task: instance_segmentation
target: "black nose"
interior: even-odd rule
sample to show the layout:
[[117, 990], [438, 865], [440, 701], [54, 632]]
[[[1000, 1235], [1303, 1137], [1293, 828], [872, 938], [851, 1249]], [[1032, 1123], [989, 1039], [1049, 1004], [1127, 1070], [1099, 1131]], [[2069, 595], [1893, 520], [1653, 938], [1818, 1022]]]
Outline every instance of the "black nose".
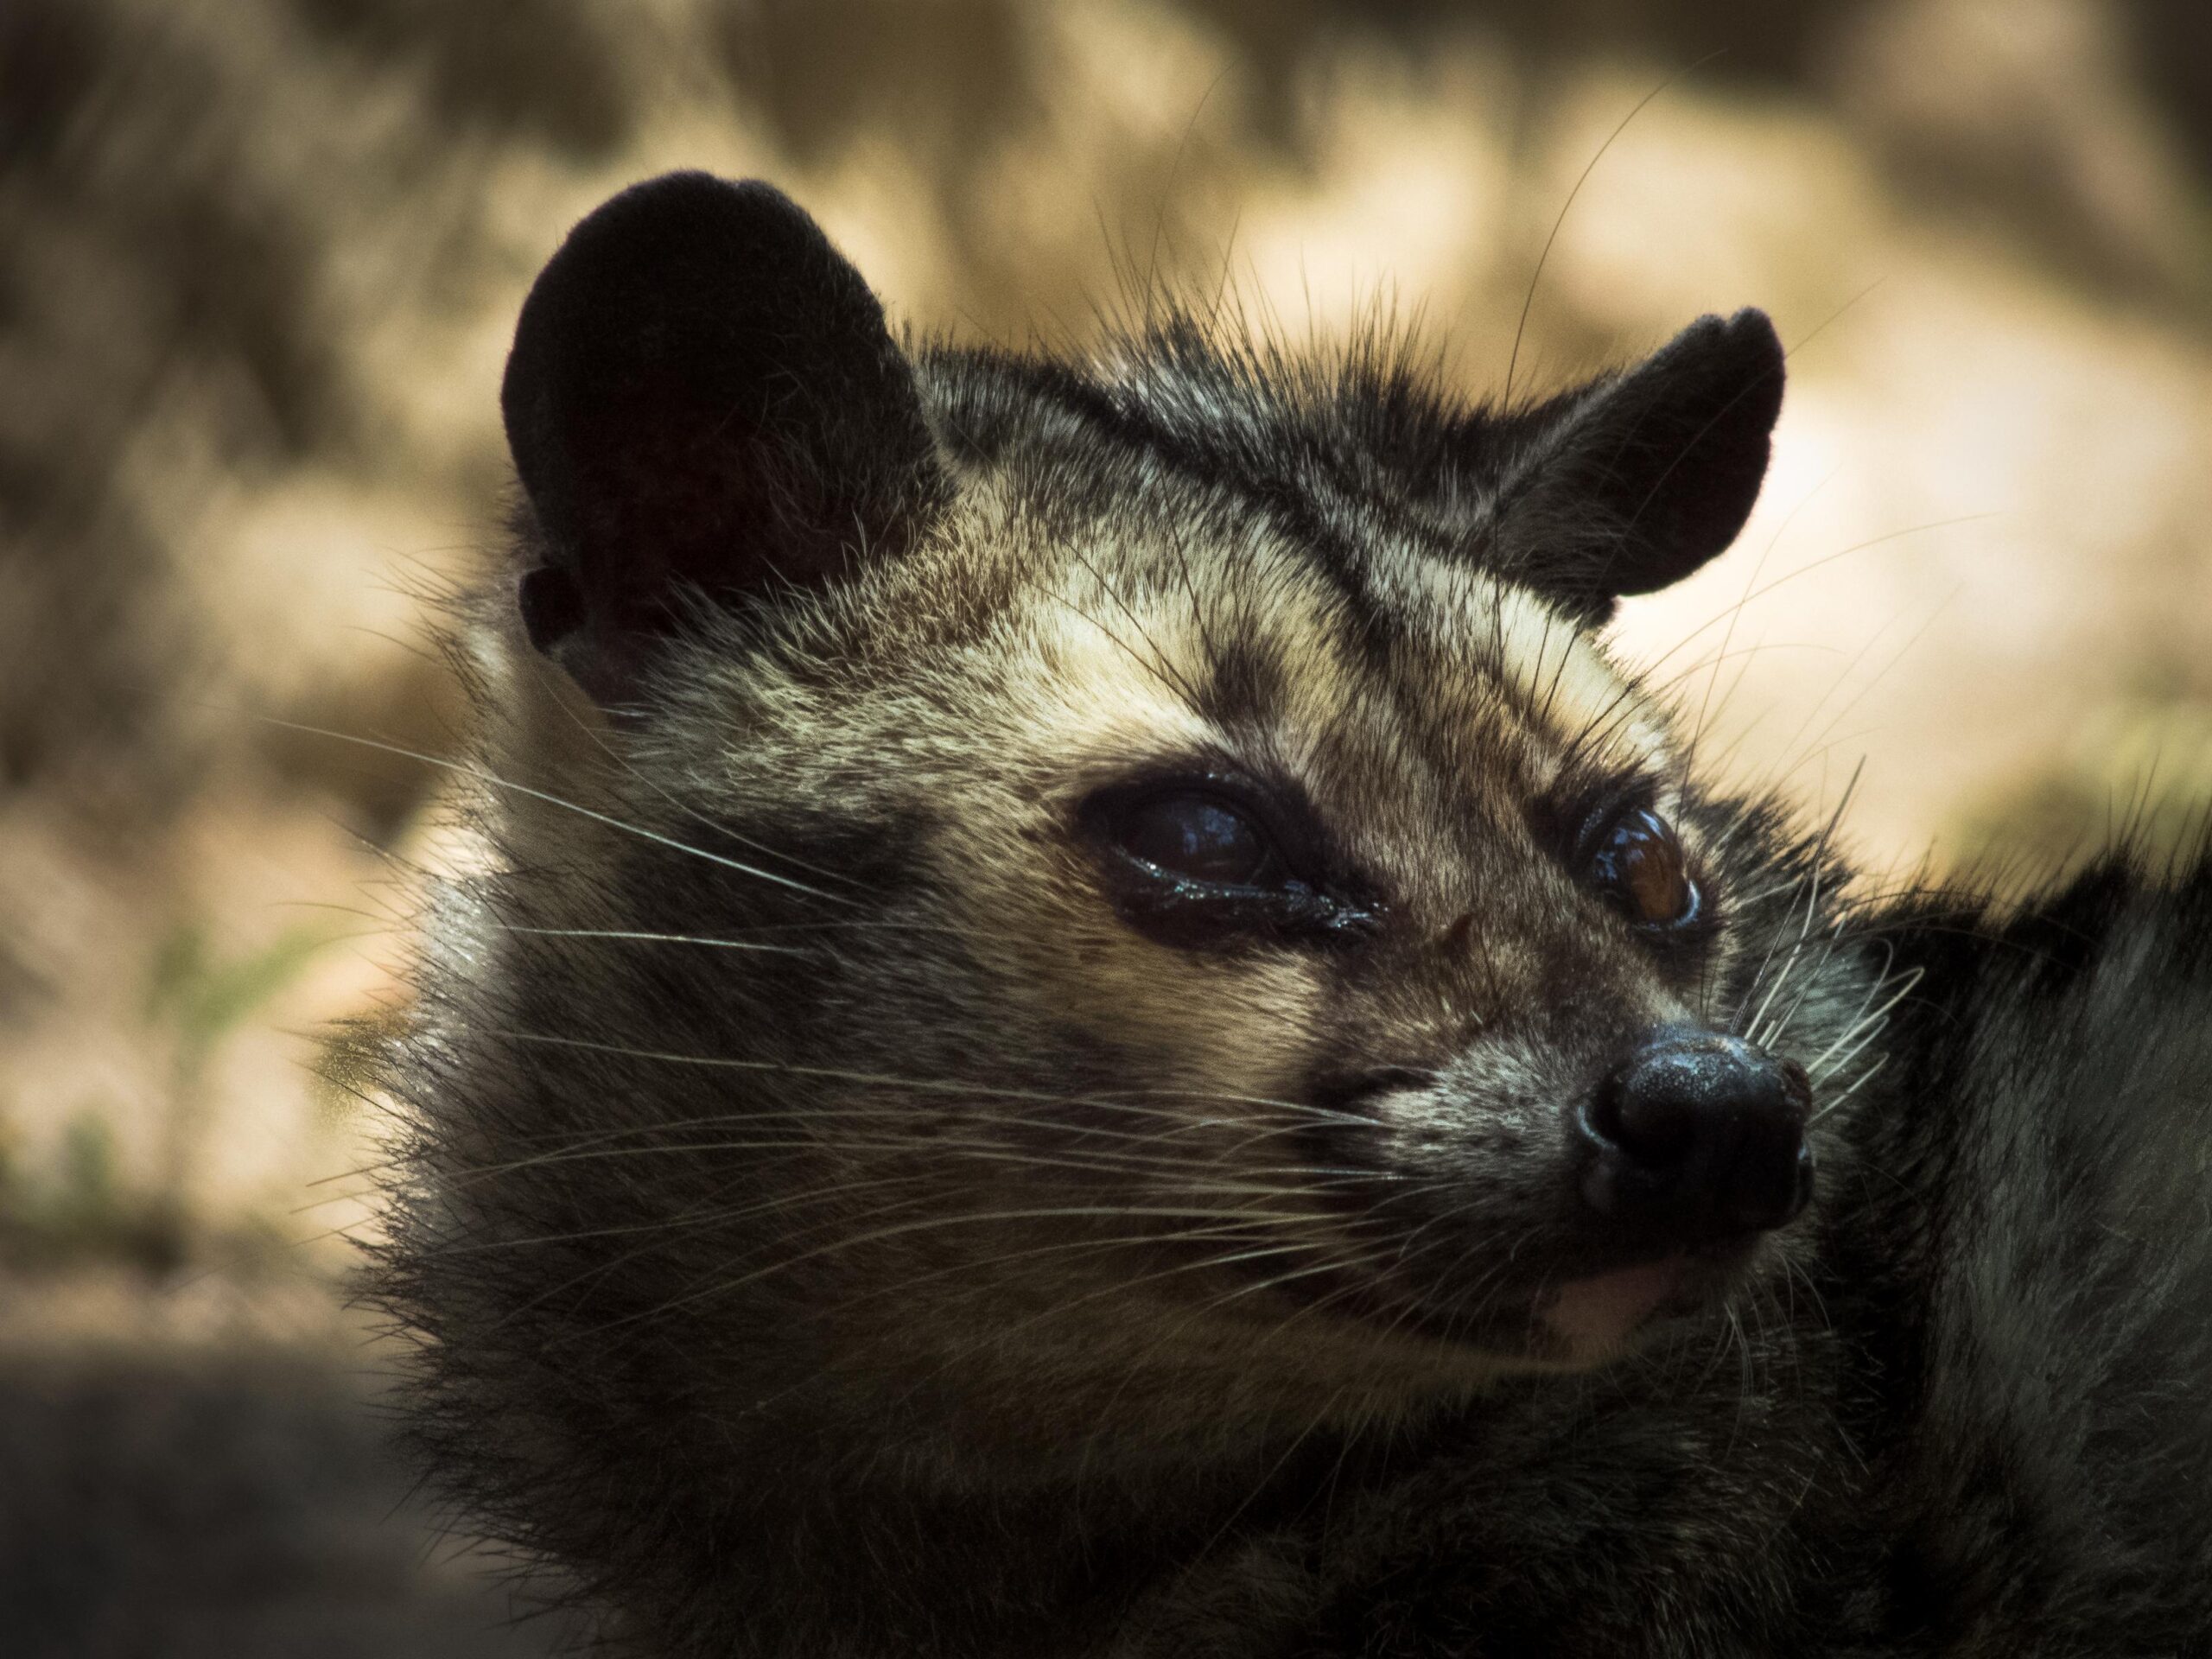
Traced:
[[1687, 1027], [1658, 1028], [1603, 1080], [1578, 1122], [1587, 1159], [1581, 1173], [1581, 1196], [1597, 1213], [1641, 1235], [1682, 1244], [1780, 1227], [1801, 1212], [1811, 1195], [1814, 1164], [1803, 1135], [1810, 1107], [1810, 1085], [1802, 1065], [1776, 1058], [1740, 1039]]

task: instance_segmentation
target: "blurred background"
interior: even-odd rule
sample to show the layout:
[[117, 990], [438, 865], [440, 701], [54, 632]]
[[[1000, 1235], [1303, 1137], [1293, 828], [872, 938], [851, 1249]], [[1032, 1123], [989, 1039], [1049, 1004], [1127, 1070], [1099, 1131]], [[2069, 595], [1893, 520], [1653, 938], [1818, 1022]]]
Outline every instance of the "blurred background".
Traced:
[[915, 329], [1079, 351], [1151, 281], [1240, 302], [1287, 332], [1328, 337], [1381, 304], [1439, 350], [1455, 384], [1533, 392], [1655, 346], [1700, 312], [1764, 305], [1792, 348], [1790, 388], [1766, 497], [1737, 552], [1678, 591], [1631, 606], [1618, 638], [1725, 741], [1726, 766], [1830, 809], [1864, 756], [1845, 833], [1875, 870], [2058, 868], [2126, 823], [2171, 846], [2212, 779], [2212, 7], [2181, 0], [6, 0], [0, 7], [0, 1621], [54, 1654], [535, 1652], [558, 1630], [500, 1630], [505, 1597], [412, 1503], [373, 1406], [378, 1340], [340, 1290], [378, 1128], [336, 1058], [333, 1028], [399, 1008], [412, 872], [437, 860], [436, 769], [301, 727], [450, 754], [462, 710], [426, 641], [439, 598], [485, 568], [505, 486], [495, 392], [512, 318], [531, 277], [570, 222], [623, 183], [674, 165], [772, 178], [810, 207]]

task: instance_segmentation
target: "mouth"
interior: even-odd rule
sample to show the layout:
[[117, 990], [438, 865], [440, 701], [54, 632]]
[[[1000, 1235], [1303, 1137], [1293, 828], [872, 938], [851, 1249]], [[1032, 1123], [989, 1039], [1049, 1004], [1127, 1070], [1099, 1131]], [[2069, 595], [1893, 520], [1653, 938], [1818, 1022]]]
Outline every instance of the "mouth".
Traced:
[[1541, 1354], [1577, 1367], [1599, 1364], [1630, 1351], [1640, 1332], [1667, 1319], [1698, 1313], [1713, 1306], [1738, 1278], [1758, 1248], [1755, 1239], [1719, 1247], [1674, 1252], [1658, 1259], [1570, 1280], [1539, 1298], [1531, 1325], [1532, 1344]]
[[1756, 1234], [1685, 1246], [1638, 1260], [1583, 1254], [1580, 1262], [1529, 1283], [1523, 1292], [1497, 1292], [1478, 1310], [1402, 1284], [1385, 1289], [1382, 1283], [1311, 1274], [1300, 1282], [1300, 1299], [1331, 1306], [1338, 1314], [1404, 1336], [1423, 1337], [1506, 1362], [1535, 1362], [1541, 1369], [1579, 1370], [1599, 1367], [1635, 1351], [1652, 1334], [1669, 1325], [1710, 1312], [1753, 1270], [1764, 1238]]

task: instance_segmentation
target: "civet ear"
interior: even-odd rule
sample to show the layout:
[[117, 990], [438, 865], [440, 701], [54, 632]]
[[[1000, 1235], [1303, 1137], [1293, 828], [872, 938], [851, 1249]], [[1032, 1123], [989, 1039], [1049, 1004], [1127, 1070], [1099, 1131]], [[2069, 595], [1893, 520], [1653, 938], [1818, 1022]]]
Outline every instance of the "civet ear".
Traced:
[[655, 649], [702, 601], [741, 608], [838, 580], [866, 560], [894, 555], [922, 525], [942, 490], [942, 475], [911, 370], [866, 283], [808, 215], [772, 187], [689, 172], [667, 175], [618, 194], [578, 224], [539, 276], [522, 308], [500, 398], [510, 448], [537, 527], [540, 564], [522, 576], [518, 601], [529, 637], [603, 702], [629, 699]]
[[1742, 529], [1757, 499], [1770, 458], [1770, 435], [1782, 404], [1784, 369], [1782, 344], [1764, 313], [1747, 308], [1727, 318], [1701, 317], [1653, 356], [1628, 370], [1543, 404], [1511, 422], [1513, 451], [1495, 524], [1494, 556], [1505, 574], [1536, 588], [1594, 624], [1609, 618], [1619, 597], [1655, 591], [1689, 575], [1728, 546]]

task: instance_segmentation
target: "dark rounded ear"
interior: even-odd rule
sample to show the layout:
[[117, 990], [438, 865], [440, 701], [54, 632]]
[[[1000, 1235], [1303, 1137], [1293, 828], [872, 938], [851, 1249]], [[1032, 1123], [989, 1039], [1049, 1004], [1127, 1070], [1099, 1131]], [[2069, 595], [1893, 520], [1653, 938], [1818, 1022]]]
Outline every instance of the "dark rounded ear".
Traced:
[[1506, 572], [1596, 622], [1609, 617], [1618, 597], [1661, 589], [1694, 572], [1730, 545], [1756, 503], [1770, 457], [1770, 435], [1781, 407], [1784, 372], [1782, 345], [1764, 313], [1747, 308], [1727, 318], [1701, 317], [1640, 365], [1553, 400], [1516, 419], [1517, 461], [1508, 475], [1497, 524], [1498, 557]]
[[604, 702], [629, 697], [655, 646], [701, 598], [737, 607], [839, 579], [861, 560], [893, 556], [923, 526], [944, 482], [909, 364], [888, 334], [880, 307], [861, 278], [802, 210], [763, 182], [734, 184], [696, 172], [666, 175], [616, 195], [578, 225], [538, 277], [523, 308], [501, 387], [510, 449], [536, 523], [541, 563], [523, 576], [519, 603], [531, 639]]

